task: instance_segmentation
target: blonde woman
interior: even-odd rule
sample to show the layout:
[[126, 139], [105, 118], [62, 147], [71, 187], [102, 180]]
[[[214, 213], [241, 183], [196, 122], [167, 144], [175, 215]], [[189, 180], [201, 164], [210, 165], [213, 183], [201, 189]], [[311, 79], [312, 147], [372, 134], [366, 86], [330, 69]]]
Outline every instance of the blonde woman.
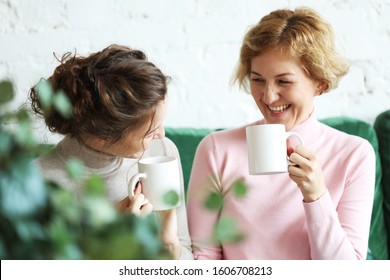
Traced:
[[[313, 102], [316, 97], [337, 87], [339, 80], [348, 72], [348, 63], [335, 52], [333, 29], [319, 14], [307, 7], [294, 10], [281, 9], [272, 12], [264, 17], [247, 32], [242, 44], [239, 62], [235, 77], [239, 85], [250, 92], [263, 118], [254, 124], [284, 124], [287, 131], [297, 131], [303, 138], [306, 145], [294, 147], [289, 159], [297, 165], [290, 166], [287, 173], [273, 175], [251, 176], [248, 171], [248, 158], [245, 131], [246, 126], [210, 134], [200, 144], [197, 150], [190, 179], [188, 197], [188, 214], [194, 257], [200, 259], [366, 259], [375, 180], [375, 155], [372, 146], [364, 139], [343, 133], [321, 123], [317, 120]], [[232, 217], [245, 237], [243, 241], [231, 244], [213, 242], [212, 233], [219, 218]], [[218, 192], [223, 198], [223, 208], [218, 212], [204, 210], [203, 202], [210, 192]], [[245, 198], [239, 199], [233, 194], [232, 185], [240, 180], [249, 188]]]

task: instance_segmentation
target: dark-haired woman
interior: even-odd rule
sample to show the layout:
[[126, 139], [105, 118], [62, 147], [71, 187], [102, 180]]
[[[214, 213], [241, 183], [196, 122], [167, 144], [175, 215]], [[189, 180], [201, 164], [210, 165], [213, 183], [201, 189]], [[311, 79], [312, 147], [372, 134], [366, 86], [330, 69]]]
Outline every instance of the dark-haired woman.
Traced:
[[[64, 135], [63, 139], [50, 151], [37, 159], [45, 177], [70, 190], [79, 199], [82, 194], [82, 187], [80, 183], [70, 179], [65, 170], [65, 164], [68, 159], [76, 157], [82, 160], [88, 174], [99, 174], [105, 181], [107, 199], [116, 204], [121, 211], [128, 211], [136, 215], [150, 215], [153, 207], [138, 187], [133, 198], [129, 200], [127, 192], [127, 182], [137, 171], [137, 162], [142, 157], [167, 155], [179, 158], [179, 153], [173, 142], [166, 138], [163, 124], [167, 107], [167, 83], [169, 79], [154, 64], [150, 62], [142, 51], [118, 45], [111, 45], [102, 50], [85, 57], [69, 54], [63, 56], [58, 66], [48, 80], [52, 84], [54, 91], [61, 90], [66, 94], [72, 105], [72, 118], [64, 119], [57, 111], [45, 116], [45, 123], [50, 131]], [[163, 220], [161, 238], [174, 259], [192, 259], [191, 244], [188, 230], [184, 196], [184, 186], [182, 182], [182, 203], [180, 207], [160, 214]], [[40, 105], [38, 93], [35, 86], [29, 92], [33, 111], [43, 116], [43, 110]]]

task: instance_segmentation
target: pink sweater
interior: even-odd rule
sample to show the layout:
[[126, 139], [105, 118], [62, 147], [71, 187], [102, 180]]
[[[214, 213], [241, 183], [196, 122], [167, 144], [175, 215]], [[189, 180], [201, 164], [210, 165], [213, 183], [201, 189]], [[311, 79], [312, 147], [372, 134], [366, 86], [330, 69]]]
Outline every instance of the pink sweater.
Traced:
[[[375, 153], [369, 142], [364, 139], [338, 131], [317, 121], [313, 113], [308, 120], [292, 129], [302, 135], [306, 147], [316, 153], [322, 164], [322, 169], [328, 192], [314, 202], [304, 204], [301, 192], [294, 182], [289, 178], [288, 173], [273, 175], [249, 175], [245, 127], [213, 133], [204, 138], [198, 147], [195, 157], [188, 190], [188, 213], [190, 234], [193, 244], [193, 252], [196, 259], [335, 259], [366, 259], [375, 182]], [[239, 229], [245, 236], [244, 240], [235, 244], [215, 244], [210, 242], [215, 224], [222, 216], [234, 219]], [[204, 207], [204, 201], [211, 191], [220, 192], [224, 199], [224, 206], [220, 212], [210, 211]], [[237, 198], [230, 189], [237, 180], [242, 180], [248, 188], [245, 198]]]

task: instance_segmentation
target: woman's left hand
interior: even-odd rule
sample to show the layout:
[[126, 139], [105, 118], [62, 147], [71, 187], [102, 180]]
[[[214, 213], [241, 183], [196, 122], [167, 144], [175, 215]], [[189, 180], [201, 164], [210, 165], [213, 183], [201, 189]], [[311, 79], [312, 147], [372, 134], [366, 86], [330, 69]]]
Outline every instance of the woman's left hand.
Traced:
[[288, 170], [290, 178], [297, 184], [301, 191], [305, 202], [311, 202], [316, 200], [322, 196], [326, 192], [326, 188], [319, 160], [314, 153], [303, 146], [297, 146], [291, 154], [289, 159], [294, 163], [298, 165], [294, 166], [294, 165], [289, 166]]

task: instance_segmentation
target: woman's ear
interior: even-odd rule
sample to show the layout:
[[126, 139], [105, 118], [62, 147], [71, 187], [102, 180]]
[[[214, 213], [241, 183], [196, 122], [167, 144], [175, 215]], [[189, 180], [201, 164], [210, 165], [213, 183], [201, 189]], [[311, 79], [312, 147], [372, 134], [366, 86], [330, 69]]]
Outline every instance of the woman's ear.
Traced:
[[320, 95], [326, 90], [327, 86], [327, 85], [325, 81], [321, 81], [319, 82], [318, 82], [316, 90], [316, 96]]
[[108, 144], [108, 140], [106, 138], [96, 137], [98, 138], [94, 138], [93, 141], [94, 145], [95, 145], [99, 147], [104, 147]]

